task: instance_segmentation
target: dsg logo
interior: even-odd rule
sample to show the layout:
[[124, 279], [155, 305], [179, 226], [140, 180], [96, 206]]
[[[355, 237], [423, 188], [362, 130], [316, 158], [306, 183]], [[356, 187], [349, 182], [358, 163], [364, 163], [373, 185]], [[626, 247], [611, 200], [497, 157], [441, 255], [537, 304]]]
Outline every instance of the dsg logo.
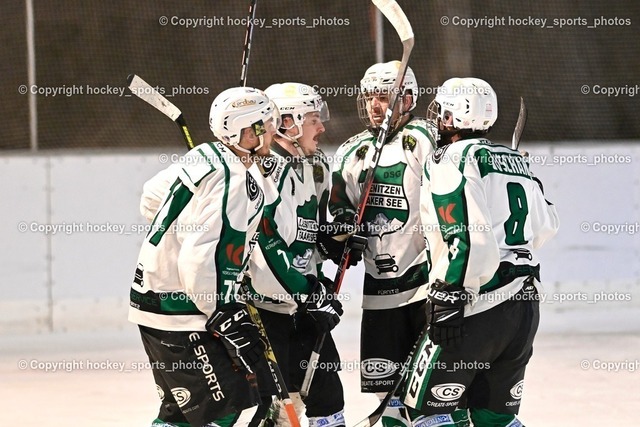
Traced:
[[367, 379], [379, 379], [387, 377], [395, 372], [396, 368], [396, 364], [390, 360], [381, 358], [373, 358], [362, 361], [361, 368], [361, 372], [363, 377]]
[[510, 392], [511, 396], [515, 399], [521, 399], [522, 397], [524, 380], [522, 380], [517, 383], [510, 389]]
[[189, 402], [191, 397], [189, 390], [183, 387], [179, 387], [171, 389], [171, 393], [173, 394], [175, 400], [179, 407], [181, 407], [181, 408]]
[[465, 390], [465, 386], [461, 384], [453, 383], [448, 383], [444, 384], [440, 384], [432, 387], [431, 392], [434, 397], [439, 400], [444, 402], [453, 401], [459, 399], [462, 395]]

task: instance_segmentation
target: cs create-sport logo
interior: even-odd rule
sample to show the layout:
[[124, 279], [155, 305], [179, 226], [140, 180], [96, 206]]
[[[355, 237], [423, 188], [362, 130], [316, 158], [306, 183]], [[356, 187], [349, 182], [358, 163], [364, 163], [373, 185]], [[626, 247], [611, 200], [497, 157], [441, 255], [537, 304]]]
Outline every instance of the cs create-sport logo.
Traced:
[[513, 398], [516, 399], [520, 399], [522, 398], [523, 390], [524, 380], [522, 380], [517, 383], [510, 389], [510, 393]]
[[393, 374], [396, 370], [396, 364], [392, 361], [387, 359], [381, 358], [371, 358], [362, 361], [361, 366], [361, 373], [364, 378], [373, 380], [385, 378]]
[[465, 390], [465, 386], [461, 384], [455, 383], [448, 383], [444, 384], [435, 385], [431, 390], [432, 395], [437, 399], [445, 402], [457, 400], [461, 397]]
[[191, 394], [188, 389], [187, 389], [183, 387], [179, 387], [171, 389], [171, 392], [176, 402], [180, 408], [184, 407], [190, 400], [191, 396]]

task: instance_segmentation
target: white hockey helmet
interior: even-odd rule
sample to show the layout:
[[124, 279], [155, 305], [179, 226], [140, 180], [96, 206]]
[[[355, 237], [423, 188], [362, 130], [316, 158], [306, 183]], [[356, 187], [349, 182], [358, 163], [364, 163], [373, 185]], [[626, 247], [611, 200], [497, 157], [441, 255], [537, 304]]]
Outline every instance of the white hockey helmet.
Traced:
[[[274, 84], [265, 89], [265, 93], [274, 101], [282, 116], [290, 114], [293, 118], [294, 124], [298, 129], [298, 135], [292, 138], [299, 139], [303, 134], [302, 127], [306, 114], [310, 112], [319, 112], [321, 122], [326, 122], [330, 119], [328, 104], [322, 98], [314, 88], [308, 85], [299, 83], [289, 82]], [[278, 130], [279, 135], [290, 139], [291, 137], [286, 136]]]
[[438, 118], [444, 123], [448, 123], [452, 118], [452, 125], [455, 129], [487, 132], [498, 118], [498, 106], [496, 93], [486, 81], [476, 78], [451, 78], [443, 83], [438, 89], [438, 93], [430, 105], [427, 114], [427, 119], [437, 127]]
[[239, 146], [243, 129], [252, 128], [260, 140], [260, 145], [253, 150], [259, 150], [264, 145], [265, 123], [269, 120], [274, 120], [273, 124], [277, 130], [280, 124], [280, 114], [274, 102], [261, 90], [248, 87], [234, 87], [221, 92], [213, 101], [210, 109], [209, 122], [213, 134], [222, 142], [243, 152], [250, 153], [251, 151]]
[[[366, 106], [367, 96], [376, 93], [390, 93], [394, 85], [401, 62], [395, 60], [384, 63], [378, 63], [373, 65], [367, 69], [360, 83], [360, 93], [358, 96], [358, 108], [360, 118], [367, 127], [371, 126]], [[413, 110], [416, 106], [419, 93], [418, 84], [414, 73], [410, 67], [407, 68], [399, 96], [404, 96], [410, 89], [412, 96], [412, 101], [411, 105], [407, 111]], [[406, 112], [401, 110], [402, 113]]]

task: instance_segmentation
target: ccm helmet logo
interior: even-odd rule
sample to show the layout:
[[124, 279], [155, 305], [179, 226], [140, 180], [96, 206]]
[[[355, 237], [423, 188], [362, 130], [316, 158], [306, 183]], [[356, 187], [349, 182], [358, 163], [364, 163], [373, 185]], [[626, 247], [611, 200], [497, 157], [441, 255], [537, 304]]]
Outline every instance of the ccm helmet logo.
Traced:
[[444, 384], [440, 384], [432, 387], [431, 392], [434, 397], [439, 400], [444, 402], [453, 401], [459, 399], [462, 395], [465, 390], [465, 386], [461, 384], [453, 383], [448, 383]]
[[171, 392], [176, 402], [180, 408], [181, 408], [189, 402], [191, 397], [189, 390], [183, 387], [179, 387], [171, 389]]
[[363, 377], [367, 379], [379, 379], [387, 377], [391, 375], [395, 372], [396, 368], [396, 364], [390, 360], [381, 358], [373, 358], [362, 361], [361, 368], [361, 372]]
[[510, 392], [511, 396], [515, 399], [521, 399], [522, 397], [524, 380], [522, 380], [517, 383], [510, 389]]

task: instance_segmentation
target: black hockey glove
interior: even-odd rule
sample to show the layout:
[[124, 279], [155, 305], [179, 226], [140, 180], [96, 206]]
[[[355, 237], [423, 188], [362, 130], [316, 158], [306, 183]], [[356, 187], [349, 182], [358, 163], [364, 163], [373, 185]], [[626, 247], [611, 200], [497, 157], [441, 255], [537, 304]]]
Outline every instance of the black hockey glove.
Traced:
[[239, 303], [231, 303], [218, 308], [207, 322], [206, 327], [213, 335], [220, 338], [233, 362], [238, 367], [253, 373], [251, 367], [263, 356], [264, 346], [258, 328], [252, 321], [244, 305]]
[[327, 223], [317, 235], [316, 245], [321, 256], [326, 259], [331, 259], [335, 264], [339, 264], [346, 245], [350, 250], [349, 263], [348, 267], [356, 265], [362, 259], [362, 255], [367, 246], [367, 238], [361, 235], [355, 234], [354, 226], [350, 224], [335, 222], [333, 223]]
[[343, 313], [342, 304], [335, 298], [333, 293], [327, 290], [324, 284], [318, 281], [316, 277], [311, 275], [306, 275], [312, 290], [312, 291], [301, 305], [301, 312], [308, 314], [314, 320], [317, 330], [321, 333], [330, 332], [340, 321], [340, 317]]
[[464, 308], [469, 300], [469, 293], [462, 287], [437, 279], [431, 286], [429, 292], [430, 309], [429, 326], [429, 336], [434, 343], [444, 347], [457, 345], [462, 341], [462, 337], [464, 317]]

